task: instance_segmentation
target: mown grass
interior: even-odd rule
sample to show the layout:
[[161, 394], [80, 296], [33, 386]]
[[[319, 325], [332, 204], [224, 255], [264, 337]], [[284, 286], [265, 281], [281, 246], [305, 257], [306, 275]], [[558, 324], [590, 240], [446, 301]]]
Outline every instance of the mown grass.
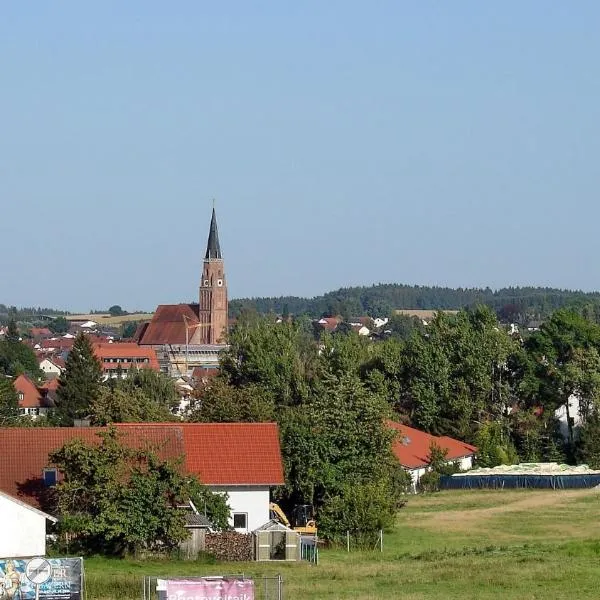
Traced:
[[95, 558], [86, 560], [88, 600], [141, 598], [143, 575], [206, 575], [241, 573], [256, 577], [281, 574], [285, 583], [285, 599], [322, 599], [460, 599], [597, 598], [600, 585], [600, 492], [593, 490], [563, 492], [547, 491], [491, 491], [449, 492], [412, 498], [399, 514], [396, 527], [384, 537], [384, 551], [346, 553], [345, 549], [322, 550], [320, 564], [240, 563], [203, 564], [198, 562], [109, 560]]

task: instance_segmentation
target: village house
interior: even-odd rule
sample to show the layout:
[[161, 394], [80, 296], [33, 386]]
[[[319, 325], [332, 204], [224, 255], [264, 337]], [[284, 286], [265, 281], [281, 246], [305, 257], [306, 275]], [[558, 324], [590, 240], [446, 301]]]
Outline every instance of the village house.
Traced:
[[400, 464], [410, 475], [415, 490], [422, 475], [426, 473], [429, 468], [429, 459], [431, 446], [436, 445], [441, 449], [447, 451], [446, 458], [449, 463], [456, 463], [461, 471], [472, 468], [477, 448], [461, 441], [445, 436], [435, 436], [402, 424], [390, 422], [389, 426], [398, 433], [392, 445], [393, 452]]
[[[124, 443], [132, 447], [155, 446], [164, 458], [184, 458], [183, 467], [187, 473], [195, 475], [214, 492], [226, 493], [231, 511], [230, 525], [240, 532], [251, 532], [270, 520], [269, 505], [271, 488], [285, 483], [277, 423], [137, 423], [116, 425]], [[61, 474], [50, 464], [48, 456], [52, 451], [61, 448], [68, 440], [81, 439], [90, 443], [100, 443], [98, 433], [107, 429], [90, 427], [70, 428], [51, 427], [47, 428], [0, 428], [0, 454], [3, 458], [3, 467], [0, 471], [0, 491], [21, 498], [33, 507], [40, 508], [39, 501], [45, 488], [55, 485]]]
[[102, 366], [104, 380], [119, 377], [123, 378], [127, 377], [128, 369], [135, 368], [139, 369], [148, 368], [155, 371], [159, 371], [160, 369], [155, 350], [151, 347], [142, 347], [135, 343], [131, 342], [114, 342], [110, 343], [100, 342], [96, 342], [91, 345], [95, 354]]
[[42, 357], [39, 363], [39, 368], [44, 374], [47, 379], [59, 377], [65, 369], [65, 361], [61, 358], [57, 356], [52, 356], [50, 357]]
[[53, 402], [48, 394], [48, 390], [39, 387], [27, 376], [23, 374], [14, 379], [13, 385], [17, 393], [19, 410], [19, 414], [23, 416], [27, 416], [34, 420], [41, 416], [47, 416], [54, 406]]

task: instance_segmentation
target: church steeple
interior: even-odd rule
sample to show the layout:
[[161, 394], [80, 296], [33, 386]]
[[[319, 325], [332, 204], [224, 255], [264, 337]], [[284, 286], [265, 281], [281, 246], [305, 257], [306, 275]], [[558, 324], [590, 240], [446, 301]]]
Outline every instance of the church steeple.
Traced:
[[214, 206], [213, 205], [212, 216], [210, 226], [208, 239], [206, 252], [205, 256], [205, 260], [218, 259], [222, 259], [219, 241], [218, 232], [218, 228], [217, 224], [216, 213]]
[[227, 286], [223, 260], [219, 243], [217, 222], [215, 209], [213, 204], [212, 216], [210, 226], [199, 291], [199, 297], [198, 316], [199, 320], [198, 333], [202, 344], [214, 345], [223, 344], [226, 338], [228, 319], [228, 309]]

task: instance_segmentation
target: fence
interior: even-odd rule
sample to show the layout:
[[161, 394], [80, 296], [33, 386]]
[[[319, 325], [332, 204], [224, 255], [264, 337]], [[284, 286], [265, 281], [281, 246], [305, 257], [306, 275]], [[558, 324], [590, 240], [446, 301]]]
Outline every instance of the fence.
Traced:
[[317, 564], [318, 564], [319, 557], [318, 540], [316, 535], [300, 535], [300, 559]]
[[[163, 582], [171, 581], [184, 582], [188, 584], [200, 584], [214, 582], [244, 582], [253, 581], [252, 591], [247, 593], [245, 596], [249, 600], [284, 600], [283, 589], [283, 580], [281, 575], [259, 577], [251, 580], [243, 574], [237, 574], [235, 575], [221, 575], [196, 577], [171, 575], [162, 577], [158, 576], [144, 576], [143, 581], [143, 600], [167, 600], [166, 590], [158, 589]], [[211, 594], [210, 597], [219, 598], [220, 596]], [[228, 598], [227, 594], [221, 597]]]

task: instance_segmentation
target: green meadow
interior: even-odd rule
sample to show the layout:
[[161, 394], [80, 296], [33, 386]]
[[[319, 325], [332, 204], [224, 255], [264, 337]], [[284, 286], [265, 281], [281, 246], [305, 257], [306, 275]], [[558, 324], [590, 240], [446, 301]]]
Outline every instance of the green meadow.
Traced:
[[409, 599], [524, 599], [597, 598], [600, 594], [600, 490], [536, 491], [505, 491], [444, 492], [411, 498], [398, 515], [396, 527], [384, 535], [383, 551], [346, 551], [346, 549], [321, 549], [319, 565], [300, 563], [218, 563], [171, 561], [140, 561], [91, 558], [85, 560], [87, 600], [130, 599], [142, 597], [143, 576], [244, 574], [256, 577], [281, 575], [284, 581], [284, 600], [351, 599], [355, 600], [404, 598]]

